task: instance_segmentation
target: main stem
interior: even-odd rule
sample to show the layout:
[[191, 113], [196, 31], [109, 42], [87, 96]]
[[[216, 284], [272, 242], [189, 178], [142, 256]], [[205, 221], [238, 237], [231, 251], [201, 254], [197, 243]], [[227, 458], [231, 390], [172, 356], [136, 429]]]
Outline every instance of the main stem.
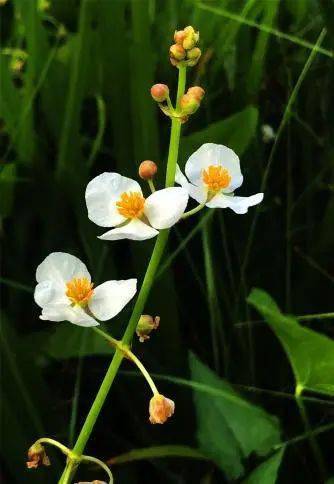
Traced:
[[[155, 275], [168, 239], [169, 229], [161, 230], [158, 236], [146, 271], [144, 279], [135, 304], [132, 314], [122, 339], [123, 344], [130, 344], [132, 340], [138, 322], [143, 312], [148, 297], [153, 284]], [[114, 380], [124, 356], [122, 352], [117, 349], [113, 357], [109, 367], [81, 430], [73, 450], [76, 455], [81, 456], [83, 452]], [[166, 179], [165, 186], [169, 187], [174, 185], [175, 176], [179, 147], [181, 128], [181, 121], [176, 118], [172, 118], [172, 122], [168, 157], [166, 173]], [[179, 67], [177, 98], [176, 106], [178, 109], [181, 97], [184, 93], [186, 81], [186, 67]], [[59, 484], [66, 484], [70, 483], [75, 471], [73, 464], [69, 461], [59, 481]]]

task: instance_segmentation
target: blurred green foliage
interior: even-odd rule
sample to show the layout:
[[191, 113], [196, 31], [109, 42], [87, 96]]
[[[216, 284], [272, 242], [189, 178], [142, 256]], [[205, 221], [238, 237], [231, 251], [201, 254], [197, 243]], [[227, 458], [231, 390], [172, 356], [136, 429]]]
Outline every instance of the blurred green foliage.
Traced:
[[[83, 195], [88, 180], [108, 169], [135, 178], [138, 165], [144, 158], [158, 161], [162, 181], [169, 139], [169, 124], [148, 95], [153, 82], [166, 82], [172, 91], [176, 85], [176, 72], [167, 59], [173, 31], [192, 23], [201, 33], [202, 62], [189, 72], [189, 83], [203, 85], [207, 94], [200, 110], [184, 127], [179, 162], [182, 167], [188, 156], [204, 142], [226, 143], [238, 153], [246, 180], [240, 193], [251, 194], [265, 188], [265, 202], [242, 217], [226, 211], [201, 213], [176, 227], [146, 311], [161, 316], [161, 326], [146, 345], [135, 344], [135, 350], [156, 377], [162, 392], [176, 400], [176, 415], [167, 425], [157, 428], [147, 424], [148, 391], [141, 377], [123, 370], [118, 377], [88, 445], [88, 452], [106, 460], [122, 453], [114, 468], [116, 482], [152, 483], [293, 482], [322, 483], [334, 474], [332, 452], [333, 384], [333, 319], [314, 318], [299, 322], [283, 313], [302, 315], [333, 312], [333, 213], [333, 45], [332, 0], [12, 0], [0, 2], [1, 29], [0, 116], [0, 190], [1, 238], [3, 249], [1, 282], [2, 416], [1, 482], [56, 482], [63, 464], [61, 456], [50, 452], [53, 467], [32, 472], [25, 469], [26, 450], [35, 439], [45, 434], [72, 446], [112, 355], [112, 349], [88, 331], [68, 324], [42, 322], [32, 296], [35, 268], [47, 254], [55, 250], [70, 252], [85, 260], [96, 281], [137, 276], [141, 281], [153, 242], [100, 242], [99, 229], [88, 221]], [[129, 314], [129, 307], [105, 329], [121, 336]], [[263, 125], [271, 125], [277, 137], [268, 142], [263, 136]], [[82, 468], [78, 476], [83, 480], [97, 478], [93, 469]], [[247, 304], [247, 296], [254, 285], [266, 290], [252, 292], [249, 301], [265, 320]], [[308, 391], [295, 399], [295, 382]]]

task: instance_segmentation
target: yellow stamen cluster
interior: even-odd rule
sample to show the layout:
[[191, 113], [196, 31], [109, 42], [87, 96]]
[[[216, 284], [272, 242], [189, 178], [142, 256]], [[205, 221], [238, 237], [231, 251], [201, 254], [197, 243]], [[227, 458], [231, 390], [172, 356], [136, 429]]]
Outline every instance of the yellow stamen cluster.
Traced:
[[228, 170], [220, 166], [215, 166], [211, 165], [205, 170], [203, 170], [202, 175], [203, 182], [206, 184], [210, 192], [216, 193], [225, 188], [229, 186], [231, 180], [231, 176], [229, 174]]
[[70, 299], [72, 303], [82, 306], [86, 306], [93, 293], [93, 284], [88, 279], [84, 277], [85, 278], [74, 278], [65, 284], [67, 288], [66, 296]]
[[143, 215], [145, 201], [144, 197], [138, 192], [130, 192], [122, 194], [120, 200], [116, 204], [119, 213], [125, 217], [131, 219], [135, 218], [139, 218]]

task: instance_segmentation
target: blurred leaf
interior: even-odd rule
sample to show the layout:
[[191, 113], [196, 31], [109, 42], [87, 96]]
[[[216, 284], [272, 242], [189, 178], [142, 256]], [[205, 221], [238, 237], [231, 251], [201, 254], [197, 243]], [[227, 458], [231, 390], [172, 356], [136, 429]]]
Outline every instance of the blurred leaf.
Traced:
[[194, 398], [197, 415], [197, 436], [200, 446], [221, 468], [229, 478], [238, 478], [244, 473], [244, 459], [254, 452], [260, 455], [266, 455], [280, 440], [279, 424], [276, 418], [268, 414], [262, 409], [248, 402], [244, 399], [226, 382], [222, 380], [213, 372], [197, 359], [191, 352], [189, 360], [192, 379], [196, 382], [201, 382], [225, 392], [229, 398], [208, 396], [195, 391]]
[[242, 111], [220, 121], [211, 124], [206, 128], [200, 131], [194, 133], [182, 139], [179, 159], [182, 166], [190, 155], [204, 143], [215, 143], [224, 144], [236, 151], [238, 155], [242, 155], [248, 146], [256, 131], [258, 119], [258, 109], [250, 105]]
[[13, 204], [13, 193], [15, 185], [16, 173], [16, 167], [13, 163], [5, 165], [0, 173], [0, 190], [1, 194], [0, 203], [0, 216], [4, 217], [9, 215], [11, 213]]
[[303, 327], [291, 316], [287, 316], [281, 313], [274, 300], [265, 292], [259, 289], [253, 289], [247, 301], [258, 310], [261, 315], [265, 318], [281, 342], [286, 352], [289, 359], [296, 378], [296, 383], [299, 387], [307, 390], [334, 396], [334, 341], [325, 336], [307, 328]]
[[[247, 89], [250, 95], [254, 95], [257, 93], [261, 86], [262, 75], [266, 57], [266, 53], [270, 36], [269, 32], [260, 31], [258, 34], [255, 47], [253, 52], [251, 64], [246, 83]], [[264, 11], [263, 16], [263, 23], [271, 28], [273, 24], [278, 11], [279, 4], [279, 0], [272, 0], [270, 1], [264, 1], [263, 4]]]
[[284, 452], [284, 447], [260, 465], [249, 475], [247, 479], [243, 481], [243, 484], [275, 484], [277, 480], [277, 476]]
[[[53, 358], [57, 359], [76, 358], [80, 355], [84, 356], [97, 355], [112, 355], [114, 351], [112, 347], [108, 345], [106, 341], [101, 337], [88, 328], [83, 328], [74, 325], [67, 322], [57, 323], [57, 327], [52, 334], [48, 331], [39, 332], [26, 337], [28, 344], [33, 344], [37, 345], [41, 348], [41, 352]], [[82, 336], [83, 332], [89, 333], [85, 343], [87, 344], [82, 345]]]
[[146, 448], [134, 449], [129, 452], [122, 454], [112, 458], [107, 461], [108, 465], [116, 465], [139, 460], [157, 458], [174, 457], [191, 458], [203, 460], [208, 460], [208, 457], [198, 450], [192, 448], [188, 446], [176, 445], [162, 445], [160, 446], [154, 446]]
[[[34, 441], [44, 435], [44, 429], [43, 420], [47, 418], [47, 414], [51, 404], [52, 395], [46, 385], [35, 359], [35, 347], [30, 345], [17, 334], [3, 313], [1, 313], [1, 326], [0, 341], [2, 360], [1, 387], [3, 395], [2, 403], [1, 436], [2, 443], [5, 443], [5, 461], [13, 475], [22, 475], [20, 470], [24, 463], [27, 450]], [[31, 476], [31, 472], [24, 470], [24, 482], [45, 482], [45, 480]], [[55, 420], [50, 427], [56, 424]]]

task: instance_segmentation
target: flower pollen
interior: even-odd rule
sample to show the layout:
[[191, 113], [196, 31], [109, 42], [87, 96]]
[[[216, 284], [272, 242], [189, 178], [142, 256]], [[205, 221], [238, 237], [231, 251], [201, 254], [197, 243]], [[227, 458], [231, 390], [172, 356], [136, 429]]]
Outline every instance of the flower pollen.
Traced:
[[210, 165], [207, 170], [203, 170], [202, 175], [203, 181], [207, 186], [210, 192], [216, 193], [223, 189], [228, 187], [231, 181], [231, 177], [229, 174], [228, 170], [220, 166]]
[[116, 204], [119, 213], [125, 217], [129, 219], [139, 218], [143, 215], [145, 200], [143, 196], [142, 196], [140, 192], [126, 192], [121, 195], [120, 200]]
[[70, 299], [72, 303], [82, 306], [86, 306], [88, 302], [93, 294], [94, 290], [93, 289], [93, 284], [86, 277], [82, 278], [74, 278], [66, 283], [67, 290], [65, 295]]

